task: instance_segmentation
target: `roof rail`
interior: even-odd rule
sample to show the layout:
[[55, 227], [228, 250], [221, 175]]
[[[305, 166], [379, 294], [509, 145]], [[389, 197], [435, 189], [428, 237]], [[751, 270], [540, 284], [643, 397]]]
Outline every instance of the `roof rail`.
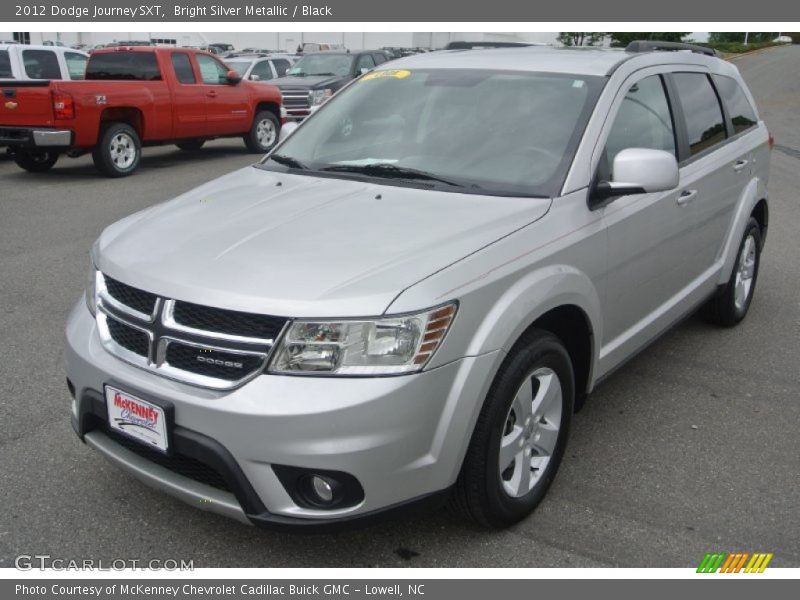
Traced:
[[658, 51], [689, 51], [710, 56], [716, 56], [716, 51], [711, 48], [693, 44], [677, 42], [661, 41], [637, 40], [629, 43], [625, 49], [626, 52], [635, 53]]

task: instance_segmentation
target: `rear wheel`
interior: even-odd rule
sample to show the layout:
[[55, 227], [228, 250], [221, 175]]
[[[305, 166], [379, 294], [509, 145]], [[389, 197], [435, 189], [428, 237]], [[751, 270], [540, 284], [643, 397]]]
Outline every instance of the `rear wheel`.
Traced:
[[187, 140], [175, 143], [179, 149], [186, 151], [196, 151], [202, 148], [206, 140], [202, 139], [195, 139], [191, 140]]
[[707, 321], [720, 325], [729, 327], [737, 324], [745, 317], [749, 309], [755, 289], [759, 269], [762, 238], [760, 226], [755, 219], [751, 218], [747, 225], [739, 247], [736, 261], [730, 279], [701, 309], [701, 314]]
[[138, 168], [141, 156], [141, 142], [135, 129], [126, 123], [111, 123], [105, 127], [100, 137], [100, 141], [91, 154], [95, 165], [105, 176], [117, 178], [128, 176]]
[[23, 169], [30, 172], [45, 172], [52, 168], [56, 163], [59, 157], [58, 152], [46, 151], [18, 151], [13, 154], [13, 158], [17, 165]]
[[548, 332], [533, 329], [516, 345], [496, 376], [478, 419], [450, 504], [459, 514], [484, 526], [498, 528], [508, 526], [527, 516], [544, 497], [557, 471], [566, 446], [574, 403], [574, 375], [569, 355], [560, 340]]
[[244, 137], [245, 144], [250, 151], [254, 153], [265, 153], [271, 149], [277, 142], [279, 137], [280, 125], [277, 117], [271, 111], [261, 111], [256, 114], [250, 130]]

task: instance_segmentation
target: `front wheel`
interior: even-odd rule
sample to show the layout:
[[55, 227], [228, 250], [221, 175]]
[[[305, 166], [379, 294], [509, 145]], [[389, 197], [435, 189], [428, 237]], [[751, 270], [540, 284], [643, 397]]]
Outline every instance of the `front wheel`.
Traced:
[[50, 170], [56, 163], [59, 157], [58, 152], [44, 151], [18, 151], [13, 154], [13, 159], [18, 166], [27, 171], [36, 173]]
[[708, 321], [715, 324], [728, 327], [738, 324], [746, 316], [753, 297], [759, 270], [762, 236], [760, 226], [754, 218], [750, 218], [739, 246], [737, 257], [730, 279], [701, 309], [701, 315]]
[[502, 365], [488, 394], [478, 420], [458, 479], [451, 500], [451, 506], [459, 514], [484, 526], [496, 528], [509, 526], [527, 516], [542, 500], [555, 476], [566, 446], [574, 405], [574, 375], [569, 355], [559, 339], [548, 332], [533, 329], [518, 343]]
[[100, 137], [100, 141], [91, 154], [95, 165], [105, 176], [116, 178], [128, 176], [138, 168], [141, 156], [141, 142], [135, 129], [126, 123], [112, 123], [105, 127]]
[[276, 144], [279, 138], [280, 127], [280, 123], [277, 117], [271, 111], [262, 111], [257, 113], [254, 119], [250, 130], [244, 137], [245, 144], [249, 151], [255, 153], [266, 153]]

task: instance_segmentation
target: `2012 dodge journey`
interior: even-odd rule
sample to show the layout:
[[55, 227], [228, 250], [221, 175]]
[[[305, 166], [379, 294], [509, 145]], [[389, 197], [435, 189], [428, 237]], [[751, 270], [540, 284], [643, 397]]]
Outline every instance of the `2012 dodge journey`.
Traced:
[[401, 59], [362, 76], [291, 133], [262, 161], [117, 222], [104, 231], [92, 249], [86, 292], [69, 317], [67, 364], [74, 429], [86, 443], [141, 480], [198, 507], [264, 526], [326, 528], [447, 501], [466, 517], [495, 528], [523, 519], [543, 498], [564, 455], [572, 415], [599, 381], [681, 318], [699, 308], [710, 321], [730, 327], [744, 318], [752, 300], [768, 223], [767, 180], [771, 139], [736, 68], [697, 46], [637, 43], [625, 50], [525, 48], [438, 52]]

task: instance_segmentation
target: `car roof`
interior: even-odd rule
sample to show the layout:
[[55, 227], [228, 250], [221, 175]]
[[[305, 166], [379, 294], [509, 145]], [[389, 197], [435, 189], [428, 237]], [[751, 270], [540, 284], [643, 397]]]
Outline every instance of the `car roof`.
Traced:
[[20, 48], [26, 50], [30, 49], [37, 50], [43, 50], [67, 52], [72, 52], [89, 56], [85, 51], [65, 46], [38, 45], [32, 44], [6, 43], [0, 43], [0, 48], [6, 49], [11, 47]]
[[389, 68], [393, 69], [406, 68], [447, 68], [498, 69], [560, 73], [593, 76], [607, 76], [628, 60], [641, 62], [642, 66], [660, 64], [696, 64], [717, 67], [728, 64], [718, 58], [687, 51], [667, 51], [627, 52], [623, 49], [609, 48], [531, 46], [527, 47], [468, 50], [446, 50], [409, 56], [392, 61]]

